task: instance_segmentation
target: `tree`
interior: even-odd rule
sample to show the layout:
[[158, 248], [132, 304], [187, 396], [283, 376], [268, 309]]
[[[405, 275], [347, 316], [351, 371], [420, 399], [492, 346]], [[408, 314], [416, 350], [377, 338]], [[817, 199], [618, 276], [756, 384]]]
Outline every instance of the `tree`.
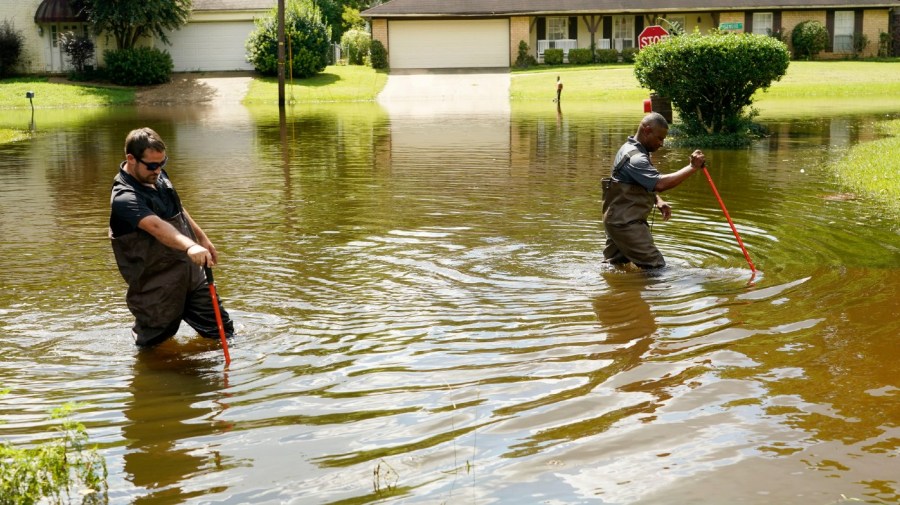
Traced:
[[14, 27], [8, 20], [3, 20], [0, 24], [0, 77], [4, 77], [13, 73], [13, 69], [19, 62], [22, 52], [24, 44], [24, 36], [18, 31]]
[[142, 37], [156, 37], [166, 44], [171, 44], [166, 34], [187, 24], [192, 8], [192, 0], [73, 0], [74, 7], [85, 12], [92, 29], [98, 35], [104, 32], [114, 35], [118, 49], [132, 49]]
[[757, 90], [765, 89], [785, 75], [790, 59], [790, 54], [786, 45], [773, 37], [749, 34], [725, 34], [703, 35], [695, 34], [668, 38], [644, 48], [638, 53], [635, 62], [635, 75], [641, 85], [671, 99], [674, 109], [678, 111], [684, 130], [689, 134], [727, 134], [736, 133], [749, 124], [751, 117], [744, 112], [752, 103], [752, 97]]
[[[292, 71], [294, 76], [302, 78], [309, 77], [324, 70], [327, 65], [330, 46], [330, 35], [329, 30], [322, 20], [321, 11], [309, 0], [288, 0], [285, 11], [285, 37], [292, 54]], [[256, 71], [264, 75], [278, 75], [277, 49], [278, 45], [277, 28], [277, 9], [273, 9], [268, 16], [256, 20], [257, 24], [246, 43], [248, 61], [253, 64]]]

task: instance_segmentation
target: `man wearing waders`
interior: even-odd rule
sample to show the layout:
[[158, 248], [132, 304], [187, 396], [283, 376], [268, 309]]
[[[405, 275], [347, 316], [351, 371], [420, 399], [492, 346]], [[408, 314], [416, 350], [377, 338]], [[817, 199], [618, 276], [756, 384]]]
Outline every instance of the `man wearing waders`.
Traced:
[[668, 132], [668, 123], [660, 113], [649, 113], [641, 120], [636, 134], [620, 148], [614, 160], [612, 177], [603, 179], [603, 222], [607, 237], [604, 252], [605, 263], [624, 264], [630, 262], [641, 268], [659, 268], [665, 266], [665, 260], [653, 242], [647, 219], [654, 207], [660, 209], [664, 222], [671, 217], [671, 207], [656, 194], [677, 186], [705, 165], [705, 155], [698, 149], [691, 154], [690, 164], [672, 174], [660, 174], [650, 161], [650, 154], [661, 147]]
[[[121, 163], [112, 187], [109, 232], [117, 265], [128, 286], [126, 302], [135, 319], [131, 334], [138, 346], [153, 346], [175, 335], [182, 320], [195, 329], [202, 337], [220, 338], [203, 266], [214, 266], [218, 259], [217, 251], [206, 235], [184, 208], [163, 167], [167, 165], [166, 147], [159, 135], [149, 127], [130, 131], [125, 141], [125, 161]], [[233, 324], [220, 302], [219, 307], [227, 337], [233, 336]]]

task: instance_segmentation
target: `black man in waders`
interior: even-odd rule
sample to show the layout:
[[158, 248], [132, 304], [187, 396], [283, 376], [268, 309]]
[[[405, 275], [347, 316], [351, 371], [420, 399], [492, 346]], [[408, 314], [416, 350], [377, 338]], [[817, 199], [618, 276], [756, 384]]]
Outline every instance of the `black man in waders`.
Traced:
[[671, 208], [657, 193], [676, 187], [705, 165], [705, 155], [699, 150], [692, 152], [690, 164], [672, 174], [661, 174], [651, 162], [650, 155], [661, 147], [668, 132], [668, 124], [664, 117], [658, 113], [651, 112], [642, 119], [635, 135], [628, 138], [615, 157], [611, 177], [603, 179], [603, 221], [607, 239], [604, 251], [604, 262], [616, 265], [632, 263], [638, 267], [646, 269], [665, 267], [666, 262], [654, 243], [647, 220], [654, 207], [659, 209], [665, 222], [671, 217]]

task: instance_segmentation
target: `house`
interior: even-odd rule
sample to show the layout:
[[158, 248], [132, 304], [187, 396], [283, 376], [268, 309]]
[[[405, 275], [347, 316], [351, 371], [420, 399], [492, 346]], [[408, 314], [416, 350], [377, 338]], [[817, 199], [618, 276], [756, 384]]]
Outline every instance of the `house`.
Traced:
[[531, 55], [540, 59], [547, 48], [562, 48], [565, 53], [574, 48], [613, 48], [619, 50], [638, 46], [637, 37], [646, 26], [677, 23], [689, 33], [697, 29], [704, 33], [716, 27], [732, 31], [765, 34], [776, 32], [789, 36], [794, 26], [805, 20], [817, 20], [825, 25], [829, 33], [829, 45], [823, 57], [841, 58], [854, 55], [854, 41], [865, 35], [868, 43], [860, 55], [869, 56], [877, 55], [882, 32], [892, 37], [895, 50], [900, 49], [900, 0], [776, 0], [619, 0], [392, 0], [360, 13], [371, 22], [373, 38], [380, 41], [388, 51], [390, 68], [394, 69], [472, 67], [509, 67], [516, 62], [520, 41], [526, 41]]
[[[147, 38], [146, 43], [169, 52], [172, 57], [175, 71], [201, 71], [252, 70], [253, 66], [246, 62], [245, 42], [255, 27], [254, 19], [265, 15], [276, 6], [277, 0], [193, 0], [192, 12], [188, 24], [169, 34], [170, 46], [155, 38]], [[103, 51], [115, 48], [115, 41], [110, 36], [89, 34], [86, 16], [74, 10], [69, 0], [18, 0], [0, 2], [0, 20], [9, 20], [15, 29], [22, 33], [24, 41], [22, 70], [27, 73], [58, 73], [70, 70], [70, 65], [58, 44], [61, 33], [72, 32], [89, 36], [95, 43], [95, 64], [102, 63]]]

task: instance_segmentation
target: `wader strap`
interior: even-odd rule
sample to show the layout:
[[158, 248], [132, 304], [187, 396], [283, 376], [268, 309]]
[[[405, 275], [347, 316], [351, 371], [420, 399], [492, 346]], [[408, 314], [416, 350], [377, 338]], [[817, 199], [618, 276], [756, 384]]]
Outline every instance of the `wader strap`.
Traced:
[[622, 159], [618, 164], [614, 166], [612, 174], [613, 177], [617, 177], [617, 174], [634, 155], [640, 153], [640, 149], [634, 148], [626, 153]]

